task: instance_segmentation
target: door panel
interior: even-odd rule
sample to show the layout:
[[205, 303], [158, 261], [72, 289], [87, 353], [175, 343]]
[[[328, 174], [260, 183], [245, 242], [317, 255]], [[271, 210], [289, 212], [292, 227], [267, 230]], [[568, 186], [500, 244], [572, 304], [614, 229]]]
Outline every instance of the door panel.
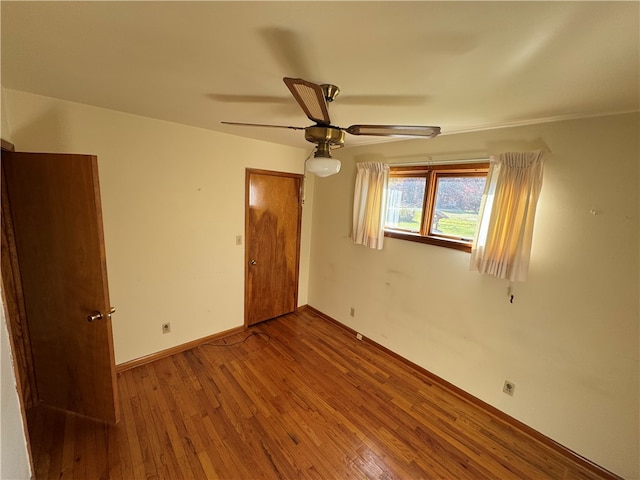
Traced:
[[[98, 176], [97, 157], [82, 155], [38, 154], [13, 152], [9, 159], [3, 159], [3, 172], [6, 176], [11, 214], [13, 221], [18, 261], [21, 276], [39, 397], [42, 403], [114, 423], [118, 418], [116, 382], [109, 300]], [[87, 316], [96, 312], [104, 314], [100, 320], [88, 322]]]
[[246, 207], [246, 274], [245, 307], [246, 323], [249, 325], [295, 311], [297, 305], [301, 210], [301, 186], [303, 177], [299, 175], [255, 170], [247, 170]]

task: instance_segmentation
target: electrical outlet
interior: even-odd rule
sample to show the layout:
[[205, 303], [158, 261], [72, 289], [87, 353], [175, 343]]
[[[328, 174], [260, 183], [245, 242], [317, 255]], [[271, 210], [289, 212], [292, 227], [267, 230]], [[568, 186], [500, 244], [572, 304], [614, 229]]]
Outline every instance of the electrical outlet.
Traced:
[[513, 396], [515, 390], [516, 384], [508, 380], [505, 380], [503, 387], [503, 392], [507, 394], [508, 395]]
[[170, 333], [171, 329], [170, 324], [169, 322], [162, 324], [162, 333], [165, 334]]
[[355, 308], [351, 307], [350, 310], [350, 315], [351, 317], [355, 317]]
[[356, 336], [357, 340], [363, 341], [362, 340], [362, 334], [358, 333], [356, 333]]

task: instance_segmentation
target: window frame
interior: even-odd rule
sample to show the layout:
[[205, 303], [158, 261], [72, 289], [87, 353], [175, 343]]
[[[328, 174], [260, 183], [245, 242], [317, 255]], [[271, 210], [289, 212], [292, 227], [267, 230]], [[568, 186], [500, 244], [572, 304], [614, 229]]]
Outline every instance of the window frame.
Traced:
[[455, 177], [477, 177], [482, 176], [486, 178], [489, 170], [490, 162], [488, 160], [466, 163], [456, 163], [403, 166], [395, 166], [390, 163], [390, 178], [425, 178], [425, 189], [419, 234], [400, 229], [392, 229], [385, 226], [384, 231], [385, 237], [393, 238], [428, 244], [465, 251], [470, 253], [473, 239], [469, 241], [444, 235], [438, 235], [431, 232], [436, 197], [437, 183], [438, 178]]

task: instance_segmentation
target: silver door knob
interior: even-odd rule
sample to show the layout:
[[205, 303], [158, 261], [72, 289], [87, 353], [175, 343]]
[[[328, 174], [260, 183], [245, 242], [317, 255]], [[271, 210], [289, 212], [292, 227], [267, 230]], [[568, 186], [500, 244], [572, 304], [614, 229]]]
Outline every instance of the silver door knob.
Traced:
[[250, 265], [255, 265], [257, 264], [256, 260], [253, 259], [249, 261]]
[[[87, 316], [87, 321], [90, 322], [90, 323], [103, 318], [103, 314], [100, 312], [95, 312], [94, 314], [90, 315]], [[113, 313], [115, 312], [115, 308], [111, 307], [110, 311], [106, 314], [107, 318], [110, 318]]]

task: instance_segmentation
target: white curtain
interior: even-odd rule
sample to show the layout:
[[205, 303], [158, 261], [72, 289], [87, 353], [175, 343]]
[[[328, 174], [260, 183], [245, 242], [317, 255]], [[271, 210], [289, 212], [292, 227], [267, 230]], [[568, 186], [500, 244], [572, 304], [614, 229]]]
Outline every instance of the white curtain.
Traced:
[[354, 243], [363, 245], [375, 249], [382, 249], [384, 236], [384, 221], [386, 210], [386, 200], [389, 172], [389, 165], [382, 163], [362, 162], [356, 164], [357, 170], [354, 198], [352, 239]]
[[546, 155], [544, 150], [530, 152], [513, 152], [500, 154], [497, 159], [493, 157], [480, 210], [480, 222], [472, 248], [470, 268], [476, 271], [512, 281], [526, 281], [529, 264], [535, 212], [542, 185], [544, 160]]

